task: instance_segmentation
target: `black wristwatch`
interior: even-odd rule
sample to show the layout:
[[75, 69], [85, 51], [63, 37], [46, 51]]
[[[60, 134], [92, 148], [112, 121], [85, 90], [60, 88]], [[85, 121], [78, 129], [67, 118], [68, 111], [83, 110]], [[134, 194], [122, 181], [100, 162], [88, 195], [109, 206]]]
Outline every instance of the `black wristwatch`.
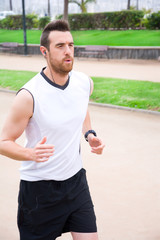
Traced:
[[91, 132], [94, 136], [97, 136], [96, 132], [93, 130], [88, 130], [85, 134], [84, 136], [86, 141], [88, 142], [88, 136]]

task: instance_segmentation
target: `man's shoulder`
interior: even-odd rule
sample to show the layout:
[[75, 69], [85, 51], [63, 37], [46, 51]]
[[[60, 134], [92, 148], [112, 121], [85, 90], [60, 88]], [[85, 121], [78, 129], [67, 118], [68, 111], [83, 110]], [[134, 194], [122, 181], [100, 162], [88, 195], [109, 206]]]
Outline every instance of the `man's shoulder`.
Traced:
[[80, 78], [88, 79], [89, 78], [88, 75], [87, 75], [83, 72], [73, 70], [70, 72], [70, 76], [72, 76]]
[[73, 85], [77, 87], [78, 85], [81, 88], [86, 90], [87, 92], [90, 91], [91, 82], [90, 77], [83, 72], [76, 71], [72, 70], [71, 75], [71, 80], [72, 78], [71, 83], [72, 81]]
[[31, 88], [35, 86], [36, 84], [40, 79], [42, 77], [40, 73], [37, 73], [36, 75], [27, 82], [26, 82], [22, 88]]

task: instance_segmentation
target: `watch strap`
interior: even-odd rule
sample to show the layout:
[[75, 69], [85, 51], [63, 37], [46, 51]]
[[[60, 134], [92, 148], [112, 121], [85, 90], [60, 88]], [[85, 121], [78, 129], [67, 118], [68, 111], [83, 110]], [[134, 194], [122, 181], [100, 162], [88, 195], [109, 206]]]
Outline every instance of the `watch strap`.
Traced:
[[89, 130], [85, 133], [84, 137], [87, 142], [88, 142], [88, 136], [90, 133], [94, 135], [95, 136], [97, 136], [96, 132], [93, 130]]

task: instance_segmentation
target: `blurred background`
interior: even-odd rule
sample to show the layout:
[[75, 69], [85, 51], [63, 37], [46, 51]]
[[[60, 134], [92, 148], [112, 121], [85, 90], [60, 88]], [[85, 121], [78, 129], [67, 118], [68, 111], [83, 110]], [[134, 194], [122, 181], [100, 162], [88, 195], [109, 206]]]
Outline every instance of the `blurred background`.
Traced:
[[[50, 6], [50, 15], [53, 20], [57, 15], [59, 15], [63, 14], [64, 4], [64, 0], [25, 0], [25, 4], [26, 14], [34, 13], [39, 15], [39, 17], [47, 16], [48, 14], [48, 3]], [[114, 0], [98, 0], [94, 1], [91, 1], [87, 6], [87, 12], [95, 12], [114, 11], [118, 11], [122, 10], [127, 9], [128, 1], [129, 0], [118, 0], [120, 1]], [[160, 10], [160, 0], [130, 0], [130, 5], [134, 7], [139, 10], [143, 9], [143, 8], [147, 9], [151, 9], [154, 13]], [[16, 14], [21, 14], [22, 10], [22, 1], [20, 0], [0, 0], [0, 11], [12, 11]], [[78, 4], [70, 3], [69, 5], [68, 12], [71, 13], [80, 13], [81, 11], [80, 6], [79, 8]]]

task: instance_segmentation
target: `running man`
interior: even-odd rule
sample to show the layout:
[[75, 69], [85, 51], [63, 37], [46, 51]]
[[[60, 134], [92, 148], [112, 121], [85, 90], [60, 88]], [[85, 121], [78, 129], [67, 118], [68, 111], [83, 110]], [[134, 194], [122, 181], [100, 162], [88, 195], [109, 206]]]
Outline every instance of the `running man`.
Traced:
[[[96, 154], [102, 154], [104, 145], [91, 126], [91, 124], [88, 108], [89, 97], [93, 89], [93, 84], [91, 79], [83, 73], [72, 70], [74, 58], [74, 45], [73, 40], [68, 23], [62, 20], [58, 20], [49, 23], [44, 29], [41, 36], [40, 50], [46, 60], [46, 67], [20, 89], [15, 98], [8, 117], [5, 123], [1, 134], [0, 145], [0, 153], [13, 159], [22, 161], [22, 165], [20, 171], [20, 186], [18, 204], [18, 224], [20, 235], [20, 240], [53, 240], [60, 236], [65, 232], [71, 232], [72, 236], [74, 240], [97, 240], [98, 238], [95, 213], [86, 178], [86, 172], [82, 165], [80, 145], [81, 133], [83, 132], [85, 138], [91, 148], [91, 151]], [[26, 144], [24, 148], [15, 142], [25, 130], [26, 136]]]

